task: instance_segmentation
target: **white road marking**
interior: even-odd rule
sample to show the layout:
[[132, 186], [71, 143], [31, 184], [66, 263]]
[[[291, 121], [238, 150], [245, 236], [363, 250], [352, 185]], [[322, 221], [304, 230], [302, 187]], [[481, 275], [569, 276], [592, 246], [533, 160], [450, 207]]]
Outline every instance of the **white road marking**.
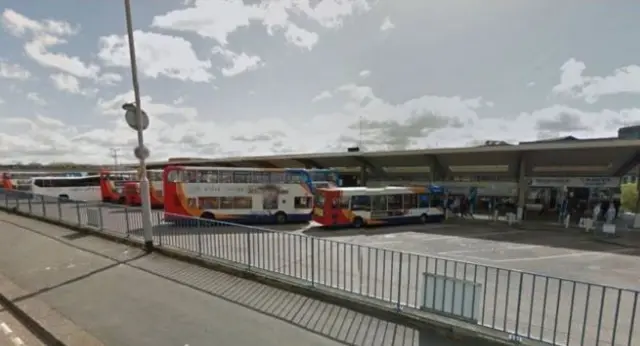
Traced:
[[16, 346], [21, 346], [25, 345], [21, 338], [17, 337], [13, 336], [15, 337], [11, 337], [11, 339], [12, 343]]
[[485, 259], [494, 263], [517, 262], [543, 260], [563, 258], [576, 257], [585, 257], [589, 256], [594, 257], [600, 257], [609, 256], [622, 253], [627, 253], [635, 251], [635, 249], [619, 249], [606, 252], [596, 252], [592, 251], [584, 252], [575, 252], [563, 254], [544, 256], [518, 258], [510, 259], [505, 259], [495, 260]]
[[[466, 253], [473, 253], [490, 252], [488, 251], [494, 252], [498, 251], [498, 252], [502, 251], [515, 250], [521, 250], [537, 248], [545, 248], [544, 246], [532, 245], [519, 245], [504, 247], [500, 247], [498, 244], [498, 247], [491, 249], [484, 249], [486, 250], [478, 249], [470, 249], [456, 250], [441, 252], [437, 254], [446, 256], [453, 255], [462, 255]], [[473, 257], [472, 255], [468, 257]]]
[[5, 335], [9, 335], [13, 333], [13, 332], [10, 328], [6, 323], [2, 322], [1, 324], [0, 322], [0, 328], [3, 332]]
[[[387, 241], [377, 241], [371, 237], [364, 238], [362, 237], [355, 237], [355, 239], [367, 239], [366, 244], [378, 245], [391, 244], [399, 244], [411, 242], [412, 243], [424, 243], [433, 241], [450, 240], [462, 240], [487, 237], [499, 234], [505, 234], [500, 232], [488, 232], [476, 234], [471, 233], [469, 234], [447, 235], [431, 237], [424, 237], [429, 235], [428, 234], [418, 233], [412, 233], [411, 235], [403, 233], [394, 234], [393, 237], [389, 237], [389, 235], [385, 235], [381, 238], [391, 238], [397, 240]], [[528, 231], [513, 231], [508, 234], [516, 234], [525, 233]]]

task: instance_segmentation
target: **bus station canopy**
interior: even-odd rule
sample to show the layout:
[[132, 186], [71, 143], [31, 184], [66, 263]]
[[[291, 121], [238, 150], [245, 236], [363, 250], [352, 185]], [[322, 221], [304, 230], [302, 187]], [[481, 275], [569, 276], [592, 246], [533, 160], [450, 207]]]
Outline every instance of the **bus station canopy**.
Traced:
[[149, 163], [148, 168], [159, 168], [170, 164], [179, 165], [280, 168], [323, 168], [368, 167], [372, 169], [383, 169], [403, 167], [422, 167], [439, 170], [447, 175], [460, 176], [501, 176], [518, 177], [521, 169], [525, 170], [524, 174], [531, 177], [586, 176], [620, 176], [625, 174], [640, 162], [640, 140], [608, 139], [562, 141], [558, 142], [538, 142], [515, 145], [501, 145], [460, 148], [445, 148], [395, 151], [297, 154], [270, 156], [242, 157], [207, 159], [195, 159], [183, 158], [160, 162]]

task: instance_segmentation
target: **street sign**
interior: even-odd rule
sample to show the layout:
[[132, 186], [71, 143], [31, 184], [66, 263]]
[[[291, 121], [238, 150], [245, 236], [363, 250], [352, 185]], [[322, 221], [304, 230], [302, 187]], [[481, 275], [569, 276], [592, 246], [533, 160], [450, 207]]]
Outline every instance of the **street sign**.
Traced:
[[125, 115], [125, 119], [128, 125], [133, 129], [137, 131], [141, 130], [143, 131], [147, 129], [149, 125], [149, 118], [145, 111], [141, 110], [142, 121], [141, 128], [139, 126], [135, 107], [127, 109]]
[[141, 160], [147, 159], [150, 155], [150, 153], [149, 149], [144, 146], [141, 147], [139, 146], [134, 149], [134, 153], [135, 157]]

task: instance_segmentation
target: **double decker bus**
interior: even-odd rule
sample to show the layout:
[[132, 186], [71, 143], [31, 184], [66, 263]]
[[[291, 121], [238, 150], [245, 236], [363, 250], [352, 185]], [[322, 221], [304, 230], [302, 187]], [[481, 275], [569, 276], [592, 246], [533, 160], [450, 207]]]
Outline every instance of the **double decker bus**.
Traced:
[[127, 171], [114, 171], [102, 170], [99, 175], [100, 181], [99, 185], [100, 187], [101, 200], [106, 203], [114, 203], [125, 204], [125, 197], [123, 193], [123, 186], [126, 182], [137, 181], [137, 173], [135, 170]]
[[338, 187], [342, 186], [342, 182], [339, 175], [338, 171], [334, 169], [330, 168], [328, 169], [309, 169], [308, 171], [311, 177], [313, 184], [314, 188], [325, 188]]
[[179, 220], [183, 216], [199, 217], [205, 219], [231, 221], [242, 223], [280, 223], [309, 221], [311, 217], [313, 194], [312, 180], [306, 169], [273, 169], [169, 166], [164, 168], [164, 201], [165, 221]]
[[[152, 208], [163, 208], [164, 204], [163, 183], [163, 170], [147, 170], [147, 175], [149, 182], [150, 203]], [[140, 190], [140, 185], [139, 181], [131, 181], [124, 183], [122, 193], [124, 194], [125, 204], [133, 206], [139, 206], [142, 204], [142, 200]]]
[[322, 189], [317, 189], [314, 200], [313, 221], [322, 226], [352, 227], [358, 228], [370, 225], [379, 225], [440, 222], [444, 221], [444, 211], [442, 207], [442, 189], [427, 187], [396, 187], [390, 186], [379, 188], [355, 187], [345, 187]]
[[89, 175], [85, 176], [74, 177], [64, 176], [48, 176], [32, 178], [30, 182], [30, 190], [33, 195], [41, 195], [55, 197], [61, 200], [96, 201], [101, 200], [101, 177], [98, 175]]

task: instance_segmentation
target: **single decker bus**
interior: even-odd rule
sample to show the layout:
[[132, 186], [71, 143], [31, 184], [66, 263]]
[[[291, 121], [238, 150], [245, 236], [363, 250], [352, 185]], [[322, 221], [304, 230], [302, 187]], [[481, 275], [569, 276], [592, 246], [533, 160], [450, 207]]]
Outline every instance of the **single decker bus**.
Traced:
[[426, 187], [394, 187], [390, 186], [379, 188], [355, 187], [344, 187], [321, 189], [317, 189], [315, 196], [313, 215], [313, 221], [323, 227], [351, 227], [358, 228], [370, 225], [379, 225], [440, 222], [444, 221], [444, 211], [442, 207], [442, 198], [441, 189]]
[[212, 220], [231, 221], [239, 223], [273, 223], [302, 222], [311, 220], [313, 196], [312, 180], [306, 169], [276, 169], [167, 166], [164, 170], [164, 208], [166, 221], [176, 221], [188, 217], [198, 217]]
[[99, 201], [101, 198], [100, 179], [100, 175], [88, 175], [75, 177], [61, 176], [36, 177], [31, 179], [31, 193], [34, 195], [40, 195], [54, 197], [64, 201], [68, 200], [87, 201]]

